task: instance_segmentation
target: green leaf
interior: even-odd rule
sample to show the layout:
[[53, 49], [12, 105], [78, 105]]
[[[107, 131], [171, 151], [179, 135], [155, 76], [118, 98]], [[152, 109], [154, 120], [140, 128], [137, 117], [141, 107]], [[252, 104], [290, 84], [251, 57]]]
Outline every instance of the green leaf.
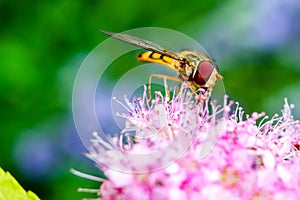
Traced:
[[0, 200], [39, 200], [39, 199], [34, 193], [30, 191], [26, 192], [16, 180], [9, 172], [5, 172], [1, 167], [0, 170]]

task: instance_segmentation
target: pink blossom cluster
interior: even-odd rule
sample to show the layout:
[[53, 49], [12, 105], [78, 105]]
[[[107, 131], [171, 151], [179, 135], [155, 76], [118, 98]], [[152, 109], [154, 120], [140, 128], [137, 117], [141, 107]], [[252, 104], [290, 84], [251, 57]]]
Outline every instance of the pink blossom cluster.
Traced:
[[[104, 142], [100, 140], [95, 140], [99, 142], [87, 156], [95, 161], [106, 176], [98, 191], [99, 199], [108, 200], [122, 199], [139, 200], [149, 200], [153, 199], [164, 200], [181, 200], [250, 199], [261, 200], [270, 199], [274, 200], [300, 199], [300, 122], [292, 118], [291, 111], [293, 105], [289, 105], [286, 99], [281, 115], [276, 115], [270, 119], [263, 113], [254, 113], [250, 116], [245, 115], [237, 103], [225, 99], [222, 107], [216, 106], [205, 99], [194, 97], [183, 89], [170, 99], [157, 94], [151, 106], [144, 104], [146, 100], [137, 100], [139, 107], [127, 101], [128, 113], [122, 115], [125, 119], [127, 124], [121, 136], [113, 139], [121, 150], [132, 151], [139, 149], [159, 149], [159, 145], [164, 146], [183, 134], [189, 135], [191, 129], [195, 130], [192, 134], [192, 141], [184, 153], [162, 168], [144, 173], [127, 173], [110, 168], [103, 165], [101, 159], [107, 156], [104, 151], [99, 150], [99, 144]], [[160, 140], [131, 140], [130, 131], [144, 136], [148, 133], [152, 135], [156, 131], [161, 131]], [[203, 150], [213, 129], [217, 135], [217, 142], [209, 141], [212, 146], [204, 155]], [[128, 165], [134, 165], [134, 162], [122, 162]], [[152, 162], [160, 162], [156, 158]], [[126, 134], [126, 143], [123, 140]]]

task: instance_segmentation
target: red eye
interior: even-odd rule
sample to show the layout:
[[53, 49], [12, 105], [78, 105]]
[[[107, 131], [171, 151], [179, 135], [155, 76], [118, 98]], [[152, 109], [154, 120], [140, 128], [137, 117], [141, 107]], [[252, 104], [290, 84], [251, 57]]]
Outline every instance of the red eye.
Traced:
[[209, 79], [213, 71], [215, 66], [211, 62], [207, 61], [201, 61], [198, 65], [197, 70], [193, 78], [194, 82], [199, 85], [205, 85], [205, 84]]

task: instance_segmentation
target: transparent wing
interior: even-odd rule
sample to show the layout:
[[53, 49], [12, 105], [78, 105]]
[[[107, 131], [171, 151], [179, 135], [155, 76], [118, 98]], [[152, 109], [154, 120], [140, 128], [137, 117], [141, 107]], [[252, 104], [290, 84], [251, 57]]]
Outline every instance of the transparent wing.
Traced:
[[103, 30], [99, 30], [102, 32], [112, 37], [122, 41], [142, 48], [148, 50], [164, 55], [177, 60], [182, 61], [183, 59], [183, 57], [179, 54], [165, 49], [159, 45], [147, 40], [142, 39], [128, 34], [116, 33], [110, 32]]

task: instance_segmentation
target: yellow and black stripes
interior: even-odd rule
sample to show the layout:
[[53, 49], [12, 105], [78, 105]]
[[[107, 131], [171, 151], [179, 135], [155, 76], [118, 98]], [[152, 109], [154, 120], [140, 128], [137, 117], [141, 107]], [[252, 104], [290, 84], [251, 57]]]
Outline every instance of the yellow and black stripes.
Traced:
[[138, 55], [137, 60], [141, 62], [149, 62], [161, 64], [166, 65], [170, 67], [175, 70], [177, 70], [179, 62], [176, 60], [165, 55], [158, 53], [150, 51], [146, 51], [148, 52], [144, 52]]

